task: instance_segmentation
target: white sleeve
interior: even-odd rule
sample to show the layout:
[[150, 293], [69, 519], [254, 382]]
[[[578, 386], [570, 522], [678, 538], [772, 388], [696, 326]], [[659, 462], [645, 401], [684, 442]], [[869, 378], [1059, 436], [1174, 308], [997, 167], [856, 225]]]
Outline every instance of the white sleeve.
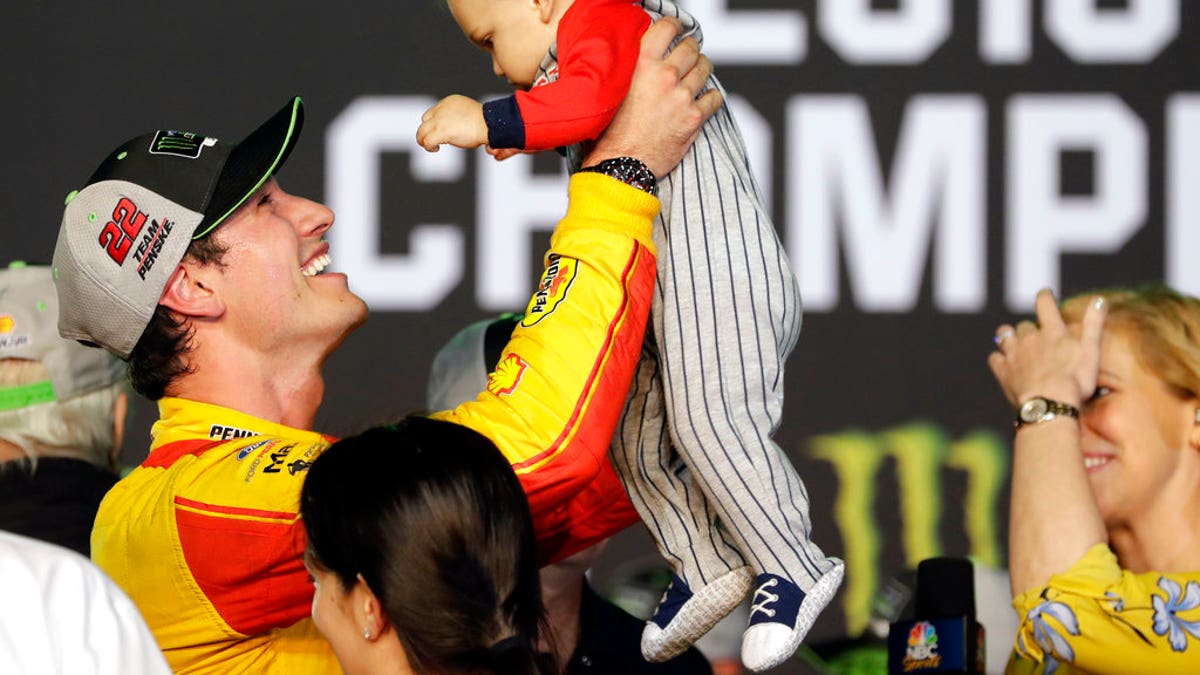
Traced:
[[171, 671], [139, 612], [123, 591], [95, 565], [75, 552], [35, 540], [0, 531], [0, 672], [117, 675], [126, 673], [167, 674]]

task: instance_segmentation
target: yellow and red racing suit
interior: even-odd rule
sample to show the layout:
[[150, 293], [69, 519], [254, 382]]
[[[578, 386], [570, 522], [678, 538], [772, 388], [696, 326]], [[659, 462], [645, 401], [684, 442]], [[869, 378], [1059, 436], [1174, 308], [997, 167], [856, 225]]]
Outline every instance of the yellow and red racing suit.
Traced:
[[[306, 538], [298, 514], [302, 481], [311, 462], [334, 440], [319, 433], [282, 426], [223, 407], [177, 398], [164, 398], [148, 458], [114, 487], [101, 504], [92, 537], [93, 559], [136, 601], [176, 673], [339, 673], [336, 657], [310, 621], [312, 588], [301, 560]], [[486, 389], [476, 400], [433, 416], [469, 426], [489, 437], [511, 461], [528, 495], [543, 561], [550, 562], [584, 549], [638, 519], [607, 459], [607, 452], [639, 355], [655, 277], [655, 258], [649, 232], [659, 204], [653, 197], [605, 176], [582, 172], [571, 179], [570, 207], [551, 239], [546, 272]]]

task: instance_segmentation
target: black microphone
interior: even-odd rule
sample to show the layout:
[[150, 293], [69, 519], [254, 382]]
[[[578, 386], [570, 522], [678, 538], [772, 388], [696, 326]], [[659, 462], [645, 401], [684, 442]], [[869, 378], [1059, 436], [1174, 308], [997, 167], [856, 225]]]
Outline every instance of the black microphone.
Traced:
[[912, 620], [894, 622], [890, 626], [888, 638], [888, 674], [933, 673], [948, 673], [981, 675], [985, 673], [984, 631], [976, 619], [973, 568], [969, 560], [962, 558], [941, 557], [923, 560], [918, 564], [915, 609]]

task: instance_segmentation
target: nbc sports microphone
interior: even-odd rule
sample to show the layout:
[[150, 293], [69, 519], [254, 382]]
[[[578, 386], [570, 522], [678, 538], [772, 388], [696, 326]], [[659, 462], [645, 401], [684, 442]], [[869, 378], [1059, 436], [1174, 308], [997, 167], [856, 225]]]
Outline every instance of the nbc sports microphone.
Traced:
[[961, 558], [940, 557], [923, 560], [918, 564], [915, 609], [912, 620], [894, 622], [890, 626], [888, 638], [888, 674], [948, 673], [982, 675], [985, 671], [984, 631], [976, 619], [973, 571], [971, 561]]

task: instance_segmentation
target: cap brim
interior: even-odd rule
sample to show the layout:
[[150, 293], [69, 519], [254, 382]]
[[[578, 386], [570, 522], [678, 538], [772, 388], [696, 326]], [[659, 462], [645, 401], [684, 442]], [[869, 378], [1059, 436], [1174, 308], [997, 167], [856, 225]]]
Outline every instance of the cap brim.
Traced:
[[303, 103], [299, 97], [294, 97], [291, 101], [249, 135], [232, 150], [221, 173], [205, 216], [191, 238], [198, 239], [208, 234], [232, 214], [278, 170], [286, 160], [299, 137], [304, 118]]

